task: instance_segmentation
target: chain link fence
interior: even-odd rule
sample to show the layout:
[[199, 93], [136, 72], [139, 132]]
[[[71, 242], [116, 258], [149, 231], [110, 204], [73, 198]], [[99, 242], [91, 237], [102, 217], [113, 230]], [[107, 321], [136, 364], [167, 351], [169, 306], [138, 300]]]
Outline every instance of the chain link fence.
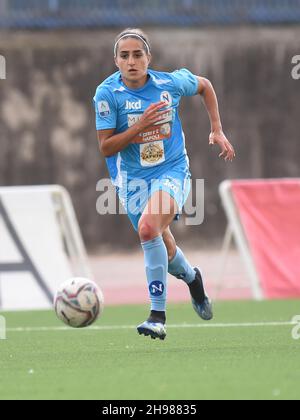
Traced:
[[39, 0], [0, 0], [0, 28], [21, 28], [47, 28], [92, 27], [162, 25], [189, 26], [248, 24], [273, 24], [300, 23], [300, 0], [163, 0]]

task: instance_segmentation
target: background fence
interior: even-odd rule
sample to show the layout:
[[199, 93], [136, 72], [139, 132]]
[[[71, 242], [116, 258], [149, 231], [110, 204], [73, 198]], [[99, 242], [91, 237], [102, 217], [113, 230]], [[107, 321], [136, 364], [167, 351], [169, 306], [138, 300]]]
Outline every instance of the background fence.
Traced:
[[97, 27], [143, 25], [174, 25], [178, 26], [193, 25], [199, 26], [211, 24], [216, 25], [245, 24], [265, 24], [300, 23], [300, 0], [163, 0], [108, 0], [0, 0], [0, 28], [53, 28], [76, 27]]

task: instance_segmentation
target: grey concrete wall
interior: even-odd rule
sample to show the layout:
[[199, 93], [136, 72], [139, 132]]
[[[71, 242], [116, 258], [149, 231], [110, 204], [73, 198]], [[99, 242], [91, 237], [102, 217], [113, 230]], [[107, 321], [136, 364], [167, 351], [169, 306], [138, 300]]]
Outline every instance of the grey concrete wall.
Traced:
[[[154, 52], [153, 68], [169, 71], [183, 66], [210, 79], [213, 83], [217, 92], [225, 131], [237, 150], [237, 160], [229, 165], [218, 159], [218, 151], [208, 147], [209, 124], [207, 115], [199, 97], [183, 99], [181, 114], [187, 139], [187, 146], [194, 178], [204, 178], [206, 183], [205, 223], [198, 227], [185, 227], [183, 220], [173, 227], [180, 241], [189, 240], [199, 245], [222, 237], [225, 227], [225, 219], [218, 196], [218, 185], [224, 178], [300, 177], [300, 120], [299, 116], [300, 96], [300, 80], [296, 81], [291, 78], [291, 58], [300, 53], [300, 27], [281, 28], [189, 29], [148, 29]], [[97, 197], [96, 182], [107, 175], [105, 163], [98, 150], [94, 125], [94, 114], [92, 99], [96, 86], [115, 70], [112, 55], [113, 41], [116, 31], [52, 32], [13, 33], [5, 32], [0, 34], [0, 53], [7, 58], [7, 81], [0, 80], [0, 185], [9, 185], [59, 183], [69, 188], [84, 235], [89, 246], [105, 245], [116, 247], [134, 246], [139, 242], [126, 216], [98, 216], [95, 209]]]

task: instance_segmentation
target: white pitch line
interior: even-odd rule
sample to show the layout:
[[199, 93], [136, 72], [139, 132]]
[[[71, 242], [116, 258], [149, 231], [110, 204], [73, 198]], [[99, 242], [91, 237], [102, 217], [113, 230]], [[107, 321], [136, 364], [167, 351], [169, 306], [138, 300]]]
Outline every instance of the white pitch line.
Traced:
[[[192, 328], [244, 328], [267, 327], [271, 327], [294, 326], [299, 324], [296, 322], [264, 322], [262, 323], [224, 323], [196, 324], [173, 324], [167, 325], [167, 329]], [[113, 330], [128, 330], [135, 329], [136, 326], [125, 325], [123, 326], [93, 326], [83, 329], [75, 329], [68, 327], [29, 327], [7, 328], [6, 331], [9, 332], [38, 332], [61, 331], [78, 331], [89, 330], [100, 331], [104, 330], [108, 331]]]

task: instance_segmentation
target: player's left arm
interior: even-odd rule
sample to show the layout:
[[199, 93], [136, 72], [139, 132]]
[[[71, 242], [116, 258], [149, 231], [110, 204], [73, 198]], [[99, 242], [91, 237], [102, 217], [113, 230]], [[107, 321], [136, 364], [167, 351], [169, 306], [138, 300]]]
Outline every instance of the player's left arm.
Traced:
[[211, 83], [208, 79], [201, 77], [197, 77], [199, 82], [198, 92], [202, 97], [208, 113], [210, 119], [211, 125], [211, 132], [209, 138], [209, 144], [212, 145], [216, 144], [220, 146], [222, 152], [218, 157], [224, 157], [225, 161], [232, 161], [235, 157], [235, 151], [233, 147], [225, 135], [223, 131], [219, 110], [218, 101], [215, 91]]

